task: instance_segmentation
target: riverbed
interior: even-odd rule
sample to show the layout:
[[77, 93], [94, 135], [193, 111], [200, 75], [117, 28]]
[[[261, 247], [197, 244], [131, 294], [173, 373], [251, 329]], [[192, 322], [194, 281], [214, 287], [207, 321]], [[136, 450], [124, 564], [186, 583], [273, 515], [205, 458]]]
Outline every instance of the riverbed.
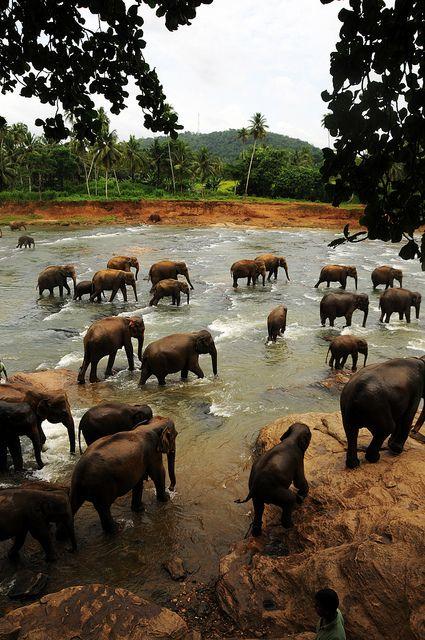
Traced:
[[[336, 236], [335, 231], [237, 229], [216, 227], [191, 229], [160, 226], [136, 226], [82, 229], [30, 227], [36, 242], [35, 250], [15, 250], [17, 234], [5, 233], [0, 242], [0, 354], [9, 372], [62, 368], [77, 370], [82, 361], [82, 336], [95, 319], [118, 314], [143, 315], [146, 327], [145, 344], [170, 333], [208, 329], [216, 339], [219, 376], [213, 377], [209, 355], [199, 358], [206, 377], [200, 381], [190, 375], [187, 383], [181, 382], [178, 374], [167, 377], [167, 387], [160, 388], [153, 377], [142, 390], [138, 385], [139, 371], [127, 372], [124, 351], [116, 357], [117, 376], [96, 385], [86, 384], [72, 408], [76, 423], [88, 407], [103, 399], [149, 403], [157, 414], [172, 416], [177, 428], [176, 491], [167, 505], [156, 505], [152, 482], [148, 483], [144, 498], [147, 509], [143, 515], [130, 513], [130, 496], [119, 499], [112, 509], [123, 530], [115, 537], [104, 536], [94, 507], [86, 504], [75, 516], [79, 553], [70, 555], [62, 544], [57, 564], [49, 566], [49, 592], [77, 583], [106, 582], [167, 605], [181, 587], [170, 580], [162, 565], [176, 555], [185, 560], [193, 584], [208, 582], [217, 575], [217, 561], [249, 528], [249, 505], [235, 505], [234, 498], [245, 497], [253, 442], [261, 426], [287, 413], [336, 411], [338, 407], [338, 395], [319, 384], [330, 375], [325, 360], [328, 343], [324, 338], [348, 332], [365, 337], [369, 343], [369, 364], [390, 357], [424, 355], [423, 320], [407, 325], [394, 317], [389, 325], [380, 325], [378, 307], [379, 292], [373, 292], [369, 275], [376, 266], [386, 264], [403, 268], [405, 288], [425, 292], [425, 276], [417, 261], [403, 262], [398, 256], [399, 246], [370, 241], [329, 249], [326, 244]], [[37, 273], [50, 264], [74, 263], [79, 280], [89, 279], [113, 254], [137, 255], [142, 266], [138, 282], [138, 303], [129, 289], [129, 303], [118, 298], [112, 303], [73, 302], [72, 296], [37, 299]], [[361, 328], [362, 312], [355, 312], [351, 329], [343, 329], [343, 318], [332, 329], [320, 327], [319, 303], [325, 289], [314, 289], [321, 266], [331, 263], [355, 264], [359, 272], [359, 291], [369, 293], [371, 305], [366, 329]], [[149, 307], [148, 269], [152, 263], [165, 258], [187, 261], [194, 288], [189, 305], [171, 306], [166, 298], [157, 308]], [[25, 463], [28, 477], [64, 482], [69, 480], [76, 458], [69, 455], [66, 428], [45, 423], [48, 449], [43, 453], [44, 470], [35, 470], [31, 448], [25, 444]], [[287, 282], [283, 270], [275, 282], [248, 288], [245, 281], [234, 291], [229, 270], [236, 259], [252, 258], [266, 251], [286, 256], [291, 280]], [[289, 308], [286, 335], [275, 344], [267, 344], [266, 317], [281, 302]], [[23, 555], [23, 566], [46, 569], [42, 552], [33, 541], [26, 542]], [[6, 560], [1, 560], [0, 605], [14, 572]], [[18, 480], [13, 475], [0, 477], [3, 487]], [[4, 558], [9, 542], [0, 544], [0, 558]], [[352, 279], [348, 279], [347, 291], [355, 289]], [[106, 366], [106, 359], [98, 367], [101, 374]]]

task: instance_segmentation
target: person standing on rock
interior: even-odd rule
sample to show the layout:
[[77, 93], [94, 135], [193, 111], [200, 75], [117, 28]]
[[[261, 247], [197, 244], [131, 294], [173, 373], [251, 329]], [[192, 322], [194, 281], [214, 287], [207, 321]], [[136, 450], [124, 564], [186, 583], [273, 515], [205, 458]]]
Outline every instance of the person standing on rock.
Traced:
[[7, 383], [8, 379], [7, 372], [4, 364], [0, 359], [0, 384], [3, 377], [4, 376]]
[[315, 595], [315, 608], [317, 613], [320, 617], [316, 630], [316, 640], [346, 640], [346, 636], [344, 626], [344, 619], [339, 608], [339, 599], [337, 593], [332, 589], [326, 588], [318, 591]]

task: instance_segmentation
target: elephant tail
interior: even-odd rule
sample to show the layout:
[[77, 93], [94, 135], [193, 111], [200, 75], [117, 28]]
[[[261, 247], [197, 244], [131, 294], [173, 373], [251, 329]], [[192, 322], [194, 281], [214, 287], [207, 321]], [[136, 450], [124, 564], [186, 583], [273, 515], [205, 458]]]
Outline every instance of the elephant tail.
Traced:
[[81, 420], [78, 429], [78, 442], [80, 454], [82, 454], [83, 453], [81, 445]]
[[331, 344], [328, 349], [325, 361], [325, 364], [329, 363], [328, 362], [328, 358], [331, 347]]
[[242, 500], [243, 499], [238, 499], [234, 501], [237, 504], [243, 504], [249, 501], [252, 497], [251, 491], [250, 490], [246, 498]]

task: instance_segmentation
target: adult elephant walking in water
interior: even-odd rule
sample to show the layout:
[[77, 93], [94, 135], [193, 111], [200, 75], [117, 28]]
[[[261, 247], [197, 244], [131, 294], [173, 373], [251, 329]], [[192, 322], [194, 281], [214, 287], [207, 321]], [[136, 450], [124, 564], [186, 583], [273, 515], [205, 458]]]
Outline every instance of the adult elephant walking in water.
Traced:
[[39, 274], [37, 286], [39, 290], [39, 294], [41, 297], [45, 289], [49, 290], [50, 295], [53, 296], [55, 287], [59, 287], [59, 294], [62, 298], [64, 289], [66, 290], [68, 295], [72, 293], [67, 282], [68, 277], [72, 279], [75, 293], [76, 279], [77, 281], [76, 273], [74, 265], [69, 264], [58, 266], [55, 265], [47, 267]]
[[135, 279], [138, 279], [139, 268], [139, 264], [138, 259], [134, 256], [114, 256], [107, 262], [107, 268], [109, 269], [122, 270], [127, 272], [131, 272], [131, 268], [135, 268]]
[[255, 258], [256, 261], [261, 261], [265, 263], [266, 270], [268, 273], [267, 281], [270, 281], [273, 274], [275, 280], [277, 279], [279, 266], [284, 269], [288, 281], [290, 280], [288, 272], [288, 268], [286, 258], [282, 256], [281, 257], [271, 254], [263, 254]]
[[411, 307], [414, 306], [416, 313], [416, 319], [419, 319], [419, 315], [421, 303], [421, 294], [418, 292], [413, 292], [409, 290], [400, 288], [391, 288], [383, 292], [380, 297], [379, 306], [381, 313], [380, 322], [384, 322], [384, 316], [385, 318], [385, 323], [389, 323], [392, 313], [398, 313], [400, 320], [406, 319], [406, 323], [410, 323], [411, 317]]
[[352, 277], [355, 282], [355, 289], [357, 290], [358, 279], [356, 267], [352, 266], [336, 265], [327, 265], [321, 270], [318, 282], [314, 285], [317, 289], [321, 283], [326, 282], [328, 288], [331, 282], [340, 282], [342, 289], [346, 289], [347, 277]]
[[125, 271], [113, 269], [106, 269], [96, 272], [92, 279], [93, 290], [89, 300], [94, 302], [95, 298], [100, 304], [103, 291], [112, 291], [109, 302], [113, 301], [119, 290], [121, 291], [124, 301], [127, 302], [127, 293], [126, 286], [130, 285], [133, 289], [136, 302], [138, 300], [135, 279], [134, 275], [132, 273]]
[[149, 279], [152, 284], [152, 288], [150, 292], [152, 293], [154, 287], [159, 281], [167, 279], [178, 279], [178, 275], [183, 275], [186, 279], [192, 291], [194, 288], [190, 280], [188, 269], [185, 262], [176, 262], [168, 260], [163, 260], [152, 265], [149, 271]]
[[337, 317], [345, 317], [346, 322], [346, 326], [351, 326], [352, 316], [355, 310], [358, 309], [364, 312], [364, 317], [362, 325], [365, 328], [368, 315], [369, 299], [366, 294], [358, 294], [342, 291], [337, 292], [326, 293], [323, 297], [320, 304], [320, 315], [322, 327], [328, 318], [330, 326], [334, 327], [334, 322]]

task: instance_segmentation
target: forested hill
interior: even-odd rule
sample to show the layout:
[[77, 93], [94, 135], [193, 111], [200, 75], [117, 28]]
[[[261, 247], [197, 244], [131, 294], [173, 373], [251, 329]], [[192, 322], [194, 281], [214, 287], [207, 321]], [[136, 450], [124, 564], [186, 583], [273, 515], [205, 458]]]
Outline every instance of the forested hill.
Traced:
[[[215, 155], [219, 157], [226, 162], [232, 162], [237, 158], [243, 149], [243, 144], [237, 137], [237, 129], [230, 129], [225, 131], [220, 131], [208, 133], [199, 133], [185, 132], [179, 134], [179, 138], [188, 144], [195, 151], [202, 147], [206, 147]], [[315, 160], [320, 162], [322, 158], [322, 153], [320, 149], [307, 142], [294, 138], [276, 133], [268, 132], [266, 139], [260, 144], [273, 147], [290, 149], [294, 151], [304, 147], [308, 147], [312, 154]], [[144, 138], [139, 140], [143, 147], [148, 147], [152, 142], [153, 138]], [[245, 144], [245, 148], [253, 142], [249, 141]], [[159, 137], [160, 140], [164, 140], [164, 137]]]

